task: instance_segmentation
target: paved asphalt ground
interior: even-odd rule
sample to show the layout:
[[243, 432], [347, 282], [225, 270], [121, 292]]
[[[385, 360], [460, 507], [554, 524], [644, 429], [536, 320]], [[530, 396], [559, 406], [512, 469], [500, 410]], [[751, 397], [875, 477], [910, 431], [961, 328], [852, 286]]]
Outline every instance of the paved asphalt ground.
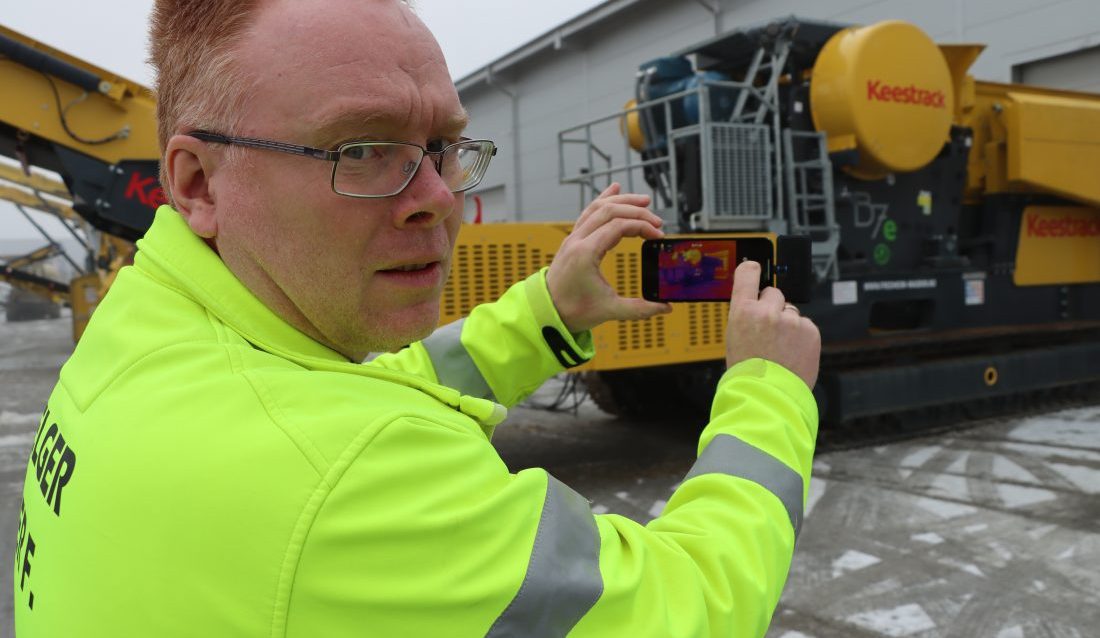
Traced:
[[[818, 455], [808, 511], [785, 592], [768, 638], [866, 638], [888, 636], [923, 638], [1094, 638], [1100, 636], [1100, 405], [1019, 418], [984, 421], [950, 433], [881, 446]], [[495, 442], [512, 470], [541, 465], [589, 498], [597, 512], [619, 514], [644, 522], [657, 515], [693, 460], [697, 424], [672, 423], [643, 426], [608, 417], [587, 401], [573, 414], [518, 407], [498, 430]], [[64, 320], [0, 324], [0, 562], [11, 566], [25, 462], [42, 406], [71, 347], [68, 321]], [[11, 636], [11, 579], [0, 577], [0, 637]], [[554, 380], [535, 397], [544, 402], [555, 394]]]

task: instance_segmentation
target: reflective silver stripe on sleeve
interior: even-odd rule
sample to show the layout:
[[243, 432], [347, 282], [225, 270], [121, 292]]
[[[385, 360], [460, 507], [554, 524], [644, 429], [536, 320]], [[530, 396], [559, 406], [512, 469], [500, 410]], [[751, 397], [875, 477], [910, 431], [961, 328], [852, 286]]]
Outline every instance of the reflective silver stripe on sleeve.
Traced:
[[776, 458], [753, 446], [731, 435], [722, 434], [715, 437], [705, 449], [685, 478], [685, 482], [690, 479], [703, 474], [719, 473], [746, 479], [762, 486], [779, 498], [788, 513], [797, 539], [801, 527], [803, 515], [803, 482], [801, 476]]
[[587, 500], [549, 474], [547, 492], [526, 574], [517, 594], [491, 627], [486, 636], [496, 638], [510, 636], [548, 637], [565, 636], [598, 600], [604, 588], [599, 568], [600, 536]]
[[494, 394], [478, 368], [461, 342], [460, 338], [465, 318], [439, 328], [428, 337], [421, 342], [430, 357], [440, 384], [456, 389], [463, 394], [485, 399], [495, 400]]

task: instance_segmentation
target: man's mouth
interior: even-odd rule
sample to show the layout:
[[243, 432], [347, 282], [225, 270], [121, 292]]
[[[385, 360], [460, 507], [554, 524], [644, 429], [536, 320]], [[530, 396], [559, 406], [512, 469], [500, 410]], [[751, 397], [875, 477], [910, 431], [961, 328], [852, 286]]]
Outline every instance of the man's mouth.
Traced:
[[382, 276], [383, 280], [399, 286], [428, 287], [442, 286], [443, 282], [443, 265], [441, 261], [428, 261], [396, 265], [389, 268], [378, 270], [377, 274]]
[[405, 272], [413, 271], [422, 270], [436, 262], [429, 262], [431, 263], [410, 264], [396, 267], [390, 270]]

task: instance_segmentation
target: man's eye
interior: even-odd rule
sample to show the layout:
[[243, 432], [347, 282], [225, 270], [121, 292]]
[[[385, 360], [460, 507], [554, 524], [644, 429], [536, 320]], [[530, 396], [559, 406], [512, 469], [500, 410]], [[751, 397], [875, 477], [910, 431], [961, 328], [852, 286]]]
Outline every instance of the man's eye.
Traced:
[[389, 155], [389, 150], [383, 146], [373, 145], [366, 145], [362, 146], [355, 146], [345, 149], [342, 154], [343, 157], [350, 160], [375, 162], [387, 159]]
[[438, 152], [453, 143], [451, 140], [439, 138], [427, 141], [426, 150], [430, 152]]

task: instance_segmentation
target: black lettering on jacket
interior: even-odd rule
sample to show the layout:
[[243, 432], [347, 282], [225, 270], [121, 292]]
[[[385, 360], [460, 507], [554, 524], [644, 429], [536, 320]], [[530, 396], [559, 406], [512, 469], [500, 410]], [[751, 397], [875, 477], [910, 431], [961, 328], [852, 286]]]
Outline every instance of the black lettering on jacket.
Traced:
[[[29, 531], [25, 507], [21, 504], [19, 529], [15, 554], [15, 569], [19, 577], [19, 591], [23, 592], [26, 588], [28, 579], [31, 575], [32, 566], [31, 562], [36, 550], [35, 541]], [[28, 590], [28, 607], [33, 610], [34, 598], [34, 592]]]
[[47, 503], [54, 511], [60, 517], [62, 491], [72, 478], [76, 463], [76, 453], [67, 443], [57, 422], [50, 423], [50, 411], [47, 409], [43, 416], [32, 450], [31, 463], [34, 467], [40, 490]]

